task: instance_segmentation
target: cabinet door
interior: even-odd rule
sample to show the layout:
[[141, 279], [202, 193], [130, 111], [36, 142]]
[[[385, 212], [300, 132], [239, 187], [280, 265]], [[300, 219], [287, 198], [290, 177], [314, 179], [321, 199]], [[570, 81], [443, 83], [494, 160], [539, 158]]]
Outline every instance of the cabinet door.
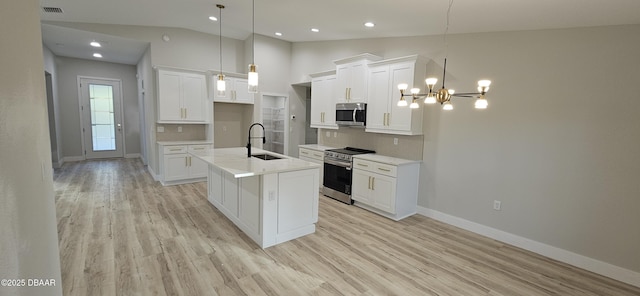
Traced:
[[181, 91], [181, 73], [158, 70], [158, 121], [163, 121], [182, 120]]
[[235, 81], [233, 85], [234, 89], [234, 96], [233, 101], [237, 102], [238, 103], [250, 104], [254, 104], [254, 98], [253, 94], [248, 92], [248, 80], [246, 79], [235, 79]]
[[189, 177], [188, 170], [188, 154], [173, 154], [169, 155], [164, 155], [164, 181], [170, 181], [186, 179]]
[[[400, 107], [397, 106], [397, 102], [400, 97], [399, 91], [397, 91], [397, 85], [401, 83], [413, 83], [414, 79], [414, 63], [404, 63], [402, 64], [392, 65], [390, 68], [390, 76], [391, 86], [393, 86], [393, 91], [389, 94], [390, 108], [390, 114], [388, 120], [388, 128], [391, 129], [401, 131], [411, 131], [412, 115], [412, 111], [408, 106]], [[407, 97], [408, 103], [411, 104], [411, 98]], [[421, 100], [418, 104], [424, 104]]]
[[239, 185], [238, 179], [234, 178], [234, 176], [228, 173], [224, 173], [223, 184], [223, 205], [230, 215], [234, 217], [238, 217], [238, 183]]
[[312, 127], [321, 128], [337, 128], [335, 121], [335, 109], [334, 88], [334, 84], [336, 80], [335, 75], [316, 78], [312, 80], [311, 112], [311, 120], [310, 122]]
[[351, 69], [349, 64], [346, 64], [337, 66], [336, 71], [335, 93], [336, 97], [336, 103], [343, 103], [348, 102], [348, 90], [350, 83], [351, 73]]
[[367, 69], [366, 65], [364, 61], [361, 62], [350, 64], [350, 82], [348, 92], [349, 97], [347, 98], [351, 102], [367, 102]]
[[203, 122], [207, 120], [208, 109], [206, 108], [207, 104], [206, 91], [206, 80], [204, 75], [185, 73], [182, 77], [182, 106], [185, 110], [185, 116], [182, 120], [193, 121], [201, 121]]
[[385, 65], [383, 66], [371, 67], [369, 70], [369, 102], [367, 105], [367, 121], [366, 126], [367, 130], [372, 129], [386, 129], [386, 121], [389, 108], [390, 85], [389, 80], [389, 66]]
[[352, 198], [357, 201], [370, 205], [373, 205], [374, 202], [372, 196], [371, 188], [371, 184], [372, 178], [370, 173], [360, 170], [354, 168], [352, 176]]
[[209, 168], [208, 185], [208, 198], [209, 202], [215, 205], [217, 204], [221, 204], [223, 199], [223, 182], [222, 184], [223, 179], [221, 170], [214, 167]]
[[396, 213], [396, 178], [386, 176], [377, 174], [372, 174], [371, 190], [372, 194], [372, 203], [370, 205], [389, 213], [394, 214]]
[[191, 156], [189, 156], [189, 164], [190, 162], [189, 171], [189, 176], [192, 178], [197, 178], [206, 177], [207, 175], [208, 168], [208, 164], [205, 162], [195, 157]]
[[238, 217], [243, 224], [247, 227], [250, 232], [250, 236], [260, 236], [260, 222], [261, 218], [260, 201], [261, 196], [260, 187], [260, 176], [255, 176], [253, 177], [248, 177], [239, 179], [240, 184], [239, 210]]

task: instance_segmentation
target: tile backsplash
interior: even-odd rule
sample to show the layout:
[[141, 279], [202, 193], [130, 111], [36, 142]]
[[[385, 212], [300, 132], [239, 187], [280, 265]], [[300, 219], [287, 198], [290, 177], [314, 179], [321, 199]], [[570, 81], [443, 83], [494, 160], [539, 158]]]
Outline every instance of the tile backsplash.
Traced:
[[[202, 140], [206, 140], [206, 132], [205, 125], [201, 124], [156, 124], [156, 141], [183, 141]], [[161, 128], [164, 128], [164, 132], [157, 131]], [[180, 126], [182, 131], [178, 132]]]
[[[413, 160], [422, 160], [423, 147], [424, 143], [424, 136], [408, 136], [365, 132], [364, 129], [358, 128], [341, 127], [339, 130], [319, 129], [318, 132], [319, 144], [339, 148], [350, 146], [352, 147], [375, 150], [377, 154]], [[397, 145], [393, 142], [397, 138]]]

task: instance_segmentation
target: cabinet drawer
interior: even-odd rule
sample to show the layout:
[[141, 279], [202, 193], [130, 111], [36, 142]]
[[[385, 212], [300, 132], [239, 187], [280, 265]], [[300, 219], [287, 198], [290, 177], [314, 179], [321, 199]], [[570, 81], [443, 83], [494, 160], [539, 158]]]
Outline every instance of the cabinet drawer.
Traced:
[[376, 173], [392, 177], [397, 177], [397, 167], [393, 165], [386, 164], [365, 160], [355, 158], [353, 164], [354, 162], [354, 168]]
[[319, 151], [314, 150], [305, 148], [299, 148], [299, 155], [300, 157], [304, 157], [314, 159], [322, 162], [324, 159], [324, 153]]
[[195, 151], [193, 152], [200, 151], [205, 151], [211, 149], [211, 146], [209, 145], [189, 145], [188, 148], [189, 151]]
[[175, 146], [164, 146], [164, 150], [163, 151], [165, 155], [167, 154], [171, 154], [186, 153], [187, 151], [187, 146], [181, 145], [177, 145]]

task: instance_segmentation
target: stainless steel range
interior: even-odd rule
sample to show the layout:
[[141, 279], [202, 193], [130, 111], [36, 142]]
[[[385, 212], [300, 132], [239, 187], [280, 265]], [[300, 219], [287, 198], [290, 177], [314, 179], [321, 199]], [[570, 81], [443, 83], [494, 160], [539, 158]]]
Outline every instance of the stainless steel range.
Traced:
[[324, 160], [323, 188], [322, 193], [327, 196], [348, 204], [353, 204], [353, 200], [351, 198], [352, 174], [352, 156], [358, 154], [375, 153], [375, 151], [350, 147], [347, 147], [343, 149], [330, 149], [325, 151]]

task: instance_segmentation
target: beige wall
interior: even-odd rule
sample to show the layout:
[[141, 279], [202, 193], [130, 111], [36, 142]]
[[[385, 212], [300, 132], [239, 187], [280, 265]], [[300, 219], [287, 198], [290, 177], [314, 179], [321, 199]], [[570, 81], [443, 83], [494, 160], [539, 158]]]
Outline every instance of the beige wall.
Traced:
[[[205, 125], [199, 124], [156, 124], [156, 131], [159, 126], [164, 127], [164, 132], [156, 132], [156, 141], [183, 141], [202, 140], [206, 139]], [[180, 127], [183, 131], [178, 131]]]
[[[413, 136], [395, 135], [376, 133], [370, 133], [366, 132], [361, 128], [340, 127], [339, 130], [318, 129], [318, 143], [326, 146], [339, 148], [346, 147], [352, 147], [375, 150], [377, 154], [414, 160], [423, 160], [423, 154], [424, 136]], [[398, 139], [398, 145], [394, 144], [394, 139]]]
[[124, 126], [125, 154], [140, 154], [140, 132], [136, 70], [135, 66], [63, 57], [56, 57], [56, 63], [58, 75], [58, 84], [60, 99], [60, 112], [63, 155], [67, 157], [82, 157], [82, 138], [80, 126], [79, 103], [77, 81], [78, 76], [115, 79], [121, 79]]
[[[246, 145], [248, 134], [248, 129], [251, 123], [250, 117], [253, 118], [254, 106], [242, 104], [218, 103], [214, 103], [214, 116], [215, 120], [214, 129], [214, 148], [243, 147]], [[252, 145], [259, 143], [255, 140]]]
[[[424, 161], [421, 169], [419, 205], [450, 215], [585, 256], [640, 273], [640, 232], [637, 227], [640, 223], [640, 188], [637, 184], [640, 177], [640, 134], [633, 129], [640, 124], [640, 101], [636, 97], [639, 92], [640, 25], [576, 29], [449, 35], [447, 86], [462, 91], [474, 91], [476, 80], [486, 78], [494, 80], [489, 95], [489, 109], [482, 111], [473, 110], [473, 100], [454, 99], [455, 110], [446, 113], [432, 106], [425, 110]], [[298, 43], [293, 44], [291, 80], [296, 81], [303, 75], [333, 68], [332, 60], [365, 52], [373, 53], [388, 58], [419, 54], [434, 60], [428, 66], [428, 72], [440, 76], [444, 53], [443, 36], [417, 37]], [[502, 200], [502, 211], [492, 210], [492, 200]]]
[[55, 55], [47, 48], [43, 46], [44, 67], [45, 71], [51, 74], [52, 82], [52, 87], [53, 103], [54, 107], [53, 110], [48, 110], [49, 114], [53, 114], [53, 119], [50, 115], [49, 118], [50, 133], [53, 132], [51, 139], [52, 140], [51, 147], [52, 159], [54, 167], [58, 167], [61, 165], [63, 157], [62, 152], [62, 142], [60, 128], [61, 120], [60, 103], [58, 94], [57, 73], [55, 62]]
[[0, 279], [53, 279], [57, 284], [52, 287], [0, 287], [0, 295], [62, 295], [58, 241], [56, 223], [50, 146], [44, 76], [44, 64], [39, 14], [40, 10], [39, 1], [32, 0], [4, 1], [0, 3], [0, 35], [3, 39], [0, 43], [0, 63], [2, 67], [0, 74], [0, 232]]

